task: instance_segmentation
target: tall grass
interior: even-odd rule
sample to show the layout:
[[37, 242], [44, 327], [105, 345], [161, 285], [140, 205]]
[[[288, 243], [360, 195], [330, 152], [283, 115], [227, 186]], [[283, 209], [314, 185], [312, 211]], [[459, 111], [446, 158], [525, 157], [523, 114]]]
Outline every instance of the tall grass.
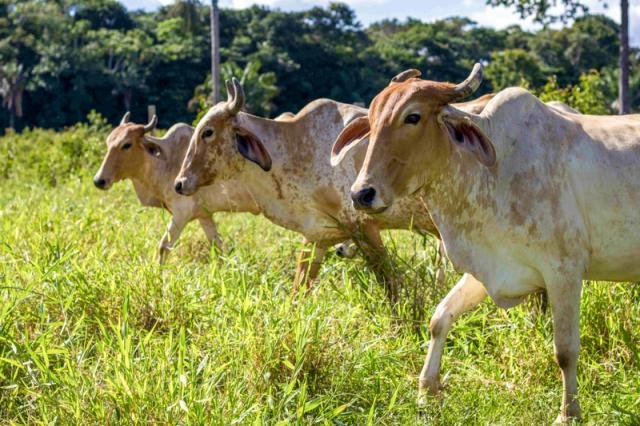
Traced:
[[[530, 303], [504, 312], [488, 301], [456, 323], [448, 341], [443, 364], [445, 391], [419, 416], [416, 401], [417, 377], [427, 350], [428, 319], [439, 301], [459, 276], [449, 268], [446, 287], [433, 288], [433, 241], [403, 231], [384, 235], [406, 280], [399, 309], [393, 314], [384, 297], [384, 291], [361, 260], [346, 261], [329, 255], [314, 291], [304, 298], [291, 296], [296, 251], [301, 238], [256, 216], [217, 214], [225, 244], [222, 254], [211, 253], [197, 226], [190, 226], [164, 267], [154, 263], [154, 252], [169, 215], [140, 207], [128, 183], [117, 184], [108, 194], [93, 189], [90, 178], [101, 158], [104, 127], [94, 123], [59, 133], [37, 130], [0, 138], [0, 423], [41, 424], [361, 424], [546, 424], [555, 419], [561, 396], [560, 376], [552, 355], [550, 314], [531, 309]], [[579, 374], [581, 403], [587, 424], [640, 423], [640, 286], [632, 284], [587, 283], [582, 304], [582, 349]]]

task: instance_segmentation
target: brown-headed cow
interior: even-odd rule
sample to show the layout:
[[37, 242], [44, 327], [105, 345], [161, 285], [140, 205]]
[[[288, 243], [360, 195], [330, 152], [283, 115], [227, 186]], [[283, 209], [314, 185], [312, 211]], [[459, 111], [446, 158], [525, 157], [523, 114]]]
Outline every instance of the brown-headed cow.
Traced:
[[244, 205], [242, 187], [238, 185], [227, 187], [220, 186], [204, 188], [196, 197], [186, 197], [175, 193], [173, 183], [183, 161], [194, 128], [184, 123], [177, 123], [169, 129], [163, 138], [152, 137], [149, 133], [155, 126], [158, 118], [154, 116], [149, 124], [145, 125], [128, 122], [130, 115], [127, 111], [120, 123], [109, 135], [106, 141], [107, 150], [101, 166], [93, 180], [96, 187], [103, 190], [109, 189], [113, 183], [130, 178], [140, 203], [144, 206], [164, 208], [173, 215], [159, 244], [159, 261], [162, 263], [178, 239], [184, 227], [192, 220], [197, 219], [210, 242], [220, 247], [221, 243], [212, 216], [213, 212], [235, 210], [235, 201]]

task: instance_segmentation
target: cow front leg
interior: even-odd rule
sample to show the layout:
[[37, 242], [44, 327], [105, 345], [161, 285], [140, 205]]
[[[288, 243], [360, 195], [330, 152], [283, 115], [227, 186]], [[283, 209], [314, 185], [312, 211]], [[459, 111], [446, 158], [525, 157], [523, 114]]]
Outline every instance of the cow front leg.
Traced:
[[582, 285], [581, 279], [576, 279], [572, 281], [561, 281], [547, 282], [547, 292], [552, 311], [554, 331], [554, 351], [557, 362], [561, 370], [563, 385], [563, 395], [561, 409], [555, 423], [564, 423], [581, 417], [581, 410], [578, 402], [577, 373], [577, 366], [580, 347], [579, 325], [580, 319], [580, 304]]
[[221, 251], [222, 247], [222, 241], [218, 233], [216, 225], [212, 217], [203, 217], [198, 219], [201, 226], [203, 230], [206, 235], [209, 242], [215, 246], [217, 251]]
[[179, 218], [173, 215], [167, 227], [166, 231], [160, 242], [158, 250], [158, 255], [159, 263], [162, 264], [165, 262], [167, 257], [169, 253], [175, 245], [180, 236], [180, 235], [186, 224], [186, 220]]
[[294, 292], [297, 292], [301, 285], [305, 285], [307, 289], [311, 288], [318, 274], [321, 265], [327, 250], [327, 247], [323, 245], [313, 243], [305, 240], [302, 248], [299, 253], [297, 263], [296, 272], [294, 280]]
[[430, 329], [431, 335], [428, 352], [419, 379], [419, 403], [423, 405], [426, 394], [436, 395], [441, 388], [440, 379], [440, 366], [447, 335], [456, 319], [462, 314], [479, 305], [487, 296], [484, 286], [470, 274], [465, 274], [438, 305], [430, 321]]

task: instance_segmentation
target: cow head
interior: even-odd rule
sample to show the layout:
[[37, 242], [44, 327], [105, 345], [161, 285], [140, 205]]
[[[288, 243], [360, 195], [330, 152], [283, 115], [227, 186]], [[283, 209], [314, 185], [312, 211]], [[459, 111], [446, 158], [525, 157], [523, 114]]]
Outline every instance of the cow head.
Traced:
[[239, 113], [244, 106], [245, 98], [243, 88], [234, 77], [231, 82], [226, 80], [228, 98], [226, 102], [221, 102], [211, 108], [197, 125], [193, 134], [180, 172], [175, 181], [175, 189], [179, 194], [191, 195], [200, 187], [211, 184], [218, 177], [223, 178], [232, 174], [247, 166], [247, 161], [257, 164], [265, 171], [269, 171], [271, 167], [271, 159], [259, 136], [252, 132], [247, 126], [243, 125]]
[[408, 70], [396, 76], [386, 88], [373, 99], [368, 117], [352, 121], [339, 135], [332, 148], [332, 164], [339, 162], [347, 150], [365, 137], [370, 137], [365, 160], [357, 178], [351, 189], [351, 196], [355, 207], [373, 213], [378, 213], [387, 209], [395, 198], [414, 193], [427, 183], [430, 175], [457, 150], [474, 156], [477, 161], [490, 168], [495, 162], [495, 152], [492, 144], [479, 128], [469, 120], [469, 115], [451, 106], [453, 102], [459, 101], [472, 94], [479, 86], [482, 80], [482, 67], [477, 63], [468, 78], [460, 84], [434, 82], [419, 79], [420, 71]]
[[159, 158], [163, 156], [162, 147], [153, 141], [146, 139], [145, 134], [153, 130], [157, 123], [157, 116], [154, 115], [150, 122], [145, 125], [129, 123], [130, 112], [126, 112], [120, 123], [109, 135], [106, 141], [107, 151], [100, 168], [94, 177], [93, 182], [98, 189], [108, 190], [112, 184], [120, 180], [133, 177], [139, 172], [146, 157]]

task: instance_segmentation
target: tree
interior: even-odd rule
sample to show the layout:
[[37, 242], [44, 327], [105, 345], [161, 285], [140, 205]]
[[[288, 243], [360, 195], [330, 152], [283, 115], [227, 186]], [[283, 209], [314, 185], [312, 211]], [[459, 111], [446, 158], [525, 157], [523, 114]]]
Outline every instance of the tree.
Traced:
[[538, 58], [529, 52], [522, 49], [510, 49], [498, 52], [492, 54], [492, 60], [486, 68], [486, 74], [487, 78], [491, 83], [494, 90], [501, 90], [510, 86], [522, 86], [534, 89], [540, 87], [544, 82], [544, 77], [541, 64]]
[[[259, 115], [265, 116], [269, 116], [274, 109], [273, 100], [279, 91], [276, 82], [276, 75], [272, 72], [261, 72], [262, 65], [259, 60], [253, 59], [248, 62], [244, 68], [232, 61], [224, 63], [221, 68], [221, 72], [222, 76], [225, 80], [229, 80], [234, 77], [238, 78], [243, 87], [246, 97], [246, 107], [249, 112]], [[193, 97], [189, 103], [190, 109], [198, 113], [196, 120], [206, 112], [212, 105], [209, 89], [211, 86], [211, 75], [209, 74], [203, 83], [196, 87]], [[218, 97], [226, 96], [226, 89], [221, 89]]]
[[555, 76], [551, 76], [538, 95], [541, 100], [545, 102], [550, 101], [560, 101], [565, 103], [585, 114], [592, 114], [601, 115], [610, 113], [610, 108], [607, 102], [609, 97], [607, 84], [599, 73], [595, 69], [581, 75], [578, 84], [565, 87], [559, 87]]
[[[533, 17], [534, 21], [538, 22], [546, 26], [550, 23], [558, 21], [566, 22], [588, 12], [588, 8], [582, 0], [486, 0], [487, 4], [494, 6], [515, 6], [515, 7], [521, 18]], [[620, 49], [619, 54], [619, 81], [618, 88], [619, 92], [618, 103], [618, 109], [620, 114], [626, 114], [630, 112], [629, 84], [629, 51], [628, 30], [629, 26], [628, 17], [628, 11], [629, 7], [628, 0], [620, 0], [621, 14], [621, 22], [619, 32]], [[557, 4], [560, 3], [563, 7], [561, 14], [555, 14], [551, 13], [551, 8]]]
[[0, 95], [3, 99], [3, 106], [7, 108], [10, 114], [9, 125], [11, 129], [15, 129], [15, 117], [22, 117], [23, 113], [22, 101], [24, 92], [28, 83], [28, 74], [24, 69], [23, 65], [14, 61], [0, 64]]

